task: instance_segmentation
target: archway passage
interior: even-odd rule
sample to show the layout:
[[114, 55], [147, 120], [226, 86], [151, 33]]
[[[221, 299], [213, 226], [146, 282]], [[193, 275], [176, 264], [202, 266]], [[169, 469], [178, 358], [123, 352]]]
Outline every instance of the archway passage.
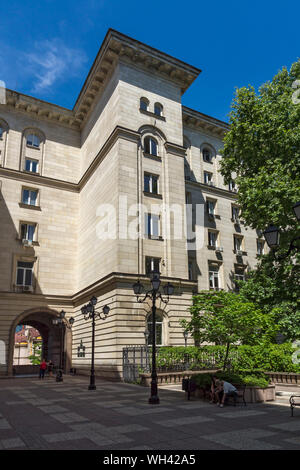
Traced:
[[69, 367], [69, 358], [66, 353], [65, 345], [70, 343], [70, 337], [66, 338], [69, 333], [69, 329], [66, 329], [64, 322], [59, 326], [53, 324], [53, 320], [59, 315], [53, 311], [33, 311], [20, 316], [19, 321], [17, 319], [12, 327], [12, 331], [10, 345], [9, 366], [13, 375], [38, 375], [39, 364], [26, 363], [18, 364], [16, 353], [15, 342], [17, 329], [22, 331], [17, 333], [21, 340], [25, 340], [25, 334], [23, 338], [21, 334], [27, 331], [36, 332], [39, 334], [41, 348], [40, 353], [40, 357], [48, 362], [51, 360], [55, 367], [59, 368], [61, 366], [64, 371]]
[[42, 353], [43, 341], [41, 333], [35, 328], [31, 326], [27, 325], [18, 325], [16, 329], [15, 336], [15, 340], [13, 360], [13, 367], [23, 365], [29, 366], [32, 365], [38, 365], [41, 361], [42, 357]]

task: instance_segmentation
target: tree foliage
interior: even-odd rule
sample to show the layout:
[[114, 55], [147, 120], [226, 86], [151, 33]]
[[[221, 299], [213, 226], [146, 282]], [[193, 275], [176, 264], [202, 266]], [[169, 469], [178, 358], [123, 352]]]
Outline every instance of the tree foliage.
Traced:
[[[241, 218], [247, 226], [262, 231], [271, 223], [281, 228], [280, 246], [276, 256], [287, 253], [291, 241], [299, 236], [300, 226], [291, 207], [300, 200], [300, 101], [294, 99], [296, 81], [300, 79], [300, 60], [292, 65], [290, 72], [284, 67], [271, 81], [261, 86], [257, 94], [252, 86], [237, 89], [230, 114], [230, 131], [225, 135], [221, 172], [226, 183], [233, 178], [239, 187], [238, 200], [241, 210]], [[254, 302], [264, 313], [273, 310], [284, 334], [291, 340], [300, 336], [300, 310], [299, 306], [300, 292], [300, 250], [294, 251], [286, 258], [276, 262], [272, 252], [262, 257], [258, 263], [257, 270], [252, 272], [248, 281], [242, 288], [241, 292], [246, 299]]]
[[220, 291], [203, 291], [193, 297], [193, 305], [190, 309], [191, 313], [191, 320], [182, 322], [183, 327], [192, 333], [193, 337], [201, 344], [206, 342], [211, 343], [224, 344], [228, 347], [224, 361], [225, 368], [230, 346], [230, 345], [240, 343], [251, 345], [269, 341], [274, 338], [277, 328], [274, 322], [274, 317], [272, 313], [263, 313], [256, 305], [237, 294], [232, 292]]

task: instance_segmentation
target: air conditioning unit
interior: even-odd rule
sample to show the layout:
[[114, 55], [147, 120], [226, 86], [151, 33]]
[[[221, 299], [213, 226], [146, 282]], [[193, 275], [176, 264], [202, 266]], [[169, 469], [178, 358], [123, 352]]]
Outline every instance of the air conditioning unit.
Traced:
[[214, 186], [213, 181], [209, 181], [208, 184], [210, 186]]
[[217, 252], [223, 252], [223, 247], [216, 247], [215, 250]]
[[237, 250], [236, 253], [237, 256], [242, 256], [243, 255], [243, 251], [241, 250]]
[[31, 285], [23, 285], [22, 287], [22, 291], [25, 292], [33, 292], [33, 286]]
[[23, 246], [32, 246], [32, 240], [22, 239], [22, 242]]

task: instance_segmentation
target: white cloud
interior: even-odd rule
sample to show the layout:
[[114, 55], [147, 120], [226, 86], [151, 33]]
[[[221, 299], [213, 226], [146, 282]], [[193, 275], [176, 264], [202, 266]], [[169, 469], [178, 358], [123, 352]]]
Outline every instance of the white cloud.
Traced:
[[35, 45], [34, 50], [30, 53], [24, 53], [24, 62], [26, 61], [28, 71], [33, 75], [35, 79], [33, 88], [33, 92], [47, 91], [57, 83], [66, 80], [70, 77], [78, 74], [80, 71], [87, 58], [82, 50], [70, 48], [61, 41], [57, 39], [50, 40], [46, 40]]

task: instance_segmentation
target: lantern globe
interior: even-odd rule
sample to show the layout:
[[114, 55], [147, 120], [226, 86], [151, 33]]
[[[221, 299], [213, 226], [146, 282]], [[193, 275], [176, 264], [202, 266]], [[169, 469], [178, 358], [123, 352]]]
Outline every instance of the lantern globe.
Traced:
[[280, 231], [277, 227], [273, 225], [269, 225], [267, 229], [263, 232], [263, 234], [267, 243], [270, 248], [275, 248], [279, 246], [280, 232]]

